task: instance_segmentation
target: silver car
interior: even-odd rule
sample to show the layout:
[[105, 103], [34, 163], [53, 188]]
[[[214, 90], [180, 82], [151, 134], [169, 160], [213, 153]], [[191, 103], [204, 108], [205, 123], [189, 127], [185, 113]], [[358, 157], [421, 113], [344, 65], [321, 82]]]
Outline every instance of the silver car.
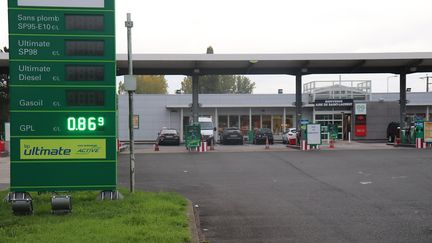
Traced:
[[289, 140], [292, 139], [296, 139], [296, 128], [290, 128], [288, 129], [283, 133], [282, 138], [283, 144], [288, 144]]

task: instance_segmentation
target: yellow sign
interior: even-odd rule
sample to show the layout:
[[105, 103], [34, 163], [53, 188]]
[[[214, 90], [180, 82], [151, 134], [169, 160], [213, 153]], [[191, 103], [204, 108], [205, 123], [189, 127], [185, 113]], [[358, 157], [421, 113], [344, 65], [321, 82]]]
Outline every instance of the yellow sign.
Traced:
[[48, 159], [50, 160], [65, 159], [106, 159], [106, 139], [22, 139], [20, 142], [20, 159], [44, 160]]
[[427, 142], [432, 142], [432, 122], [424, 122], [424, 141]]

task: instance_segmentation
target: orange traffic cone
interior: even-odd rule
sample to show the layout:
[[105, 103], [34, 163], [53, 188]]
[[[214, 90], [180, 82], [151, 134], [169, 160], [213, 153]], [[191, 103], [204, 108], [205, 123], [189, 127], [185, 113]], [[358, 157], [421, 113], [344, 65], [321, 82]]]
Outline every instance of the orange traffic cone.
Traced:
[[270, 148], [269, 145], [269, 141], [267, 136], [266, 138], [266, 142], [265, 149], [269, 149]]
[[159, 147], [158, 143], [155, 143], [154, 146], [154, 151], [159, 151]]

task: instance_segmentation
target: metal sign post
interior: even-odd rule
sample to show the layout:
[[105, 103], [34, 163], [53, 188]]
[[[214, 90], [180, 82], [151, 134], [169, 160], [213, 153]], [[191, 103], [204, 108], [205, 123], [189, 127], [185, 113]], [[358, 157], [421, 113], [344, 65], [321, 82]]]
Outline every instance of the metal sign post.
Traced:
[[129, 115], [130, 149], [130, 192], [134, 192], [135, 184], [135, 165], [134, 144], [134, 134], [133, 117], [134, 113], [133, 108], [133, 93], [136, 88], [136, 81], [133, 77], [133, 70], [132, 49], [131, 30], [133, 26], [133, 21], [131, 21], [131, 14], [127, 12], [127, 21], [125, 21], [125, 26], [127, 29], [128, 56], [129, 77], [125, 77], [125, 86], [128, 92], [129, 98]]

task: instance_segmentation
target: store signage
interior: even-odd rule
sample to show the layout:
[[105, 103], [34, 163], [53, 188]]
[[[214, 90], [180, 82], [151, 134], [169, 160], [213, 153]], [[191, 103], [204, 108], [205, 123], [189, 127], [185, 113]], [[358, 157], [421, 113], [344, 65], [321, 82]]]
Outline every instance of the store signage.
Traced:
[[11, 135], [11, 191], [32, 191], [115, 190], [117, 177], [116, 130], [116, 80], [114, 0], [8, 0], [10, 59], [10, 88], [11, 98], [10, 103]]
[[367, 133], [366, 119], [366, 115], [355, 115], [354, 133], [355, 136], [358, 137], [366, 137]]
[[319, 124], [308, 124], [307, 127], [307, 144], [310, 145], [321, 145], [322, 141], [321, 140], [321, 125]]
[[358, 115], [365, 115], [367, 114], [366, 110], [367, 112], [367, 104], [365, 103], [356, 103], [355, 106], [355, 114]]
[[317, 107], [352, 107], [353, 105], [353, 100], [351, 99], [329, 99], [327, 100], [315, 100], [314, 104], [316, 108]]

